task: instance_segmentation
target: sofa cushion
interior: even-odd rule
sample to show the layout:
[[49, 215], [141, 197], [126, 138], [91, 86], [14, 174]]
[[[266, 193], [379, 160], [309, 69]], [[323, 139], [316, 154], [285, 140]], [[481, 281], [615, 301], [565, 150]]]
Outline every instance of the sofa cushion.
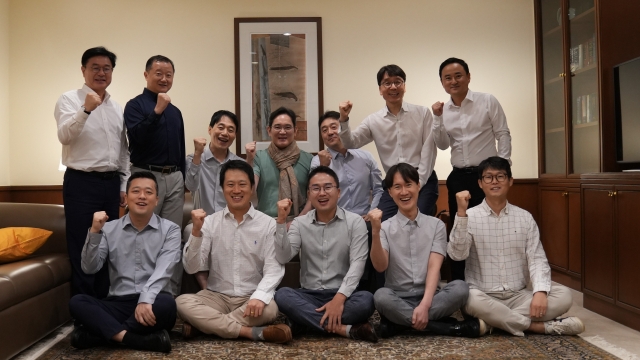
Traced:
[[71, 266], [67, 254], [47, 254], [15, 262], [0, 265], [0, 311], [23, 301], [52, 289], [69, 281], [71, 276]]
[[37, 228], [25, 227], [9, 227], [0, 229], [0, 264], [3, 263], [15, 261], [23, 259], [32, 254], [45, 243], [52, 233], [51, 231]]

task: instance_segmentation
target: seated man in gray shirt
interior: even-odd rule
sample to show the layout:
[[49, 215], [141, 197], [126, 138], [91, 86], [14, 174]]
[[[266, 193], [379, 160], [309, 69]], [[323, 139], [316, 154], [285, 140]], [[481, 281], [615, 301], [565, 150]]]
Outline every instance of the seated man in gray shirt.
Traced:
[[338, 207], [337, 204], [340, 193], [338, 177], [334, 171], [325, 166], [320, 166], [310, 172], [309, 179], [308, 195], [315, 210], [294, 219], [287, 233], [286, 220], [292, 205], [291, 199], [280, 200], [277, 204], [278, 212], [276, 238], [276, 257], [281, 264], [285, 264], [300, 252], [300, 275], [301, 289], [282, 288], [277, 291], [275, 298], [281, 312], [285, 314], [294, 334], [309, 329], [337, 334], [345, 337], [373, 342], [379, 340], [368, 320], [374, 311], [372, 294], [366, 291], [355, 291], [364, 269], [368, 251], [366, 226], [361, 216]]
[[108, 344], [110, 340], [140, 350], [170, 352], [171, 346], [168, 331], [173, 328], [176, 318], [176, 304], [170, 292], [170, 280], [176, 266], [180, 261], [180, 228], [174, 223], [153, 213], [158, 202], [156, 178], [151, 172], [140, 171], [135, 173], [128, 179], [126, 197], [129, 213], [123, 217], [107, 223], [108, 217], [105, 212], [96, 212], [83, 249], [81, 262], [82, 270], [89, 274], [95, 273], [108, 261], [111, 286], [107, 297], [101, 300], [83, 294], [74, 296], [69, 303], [70, 313], [80, 325], [75, 328], [71, 336], [71, 345], [79, 349]]
[[391, 167], [385, 177], [385, 186], [399, 210], [397, 214], [381, 223], [382, 211], [378, 209], [372, 210], [366, 218], [372, 224], [372, 241], [371, 258], [373, 265], [378, 272], [386, 271], [385, 287], [379, 289], [374, 296], [375, 306], [381, 316], [380, 332], [383, 338], [390, 337], [405, 329], [425, 330], [440, 335], [478, 337], [486, 332], [486, 326], [482, 321], [474, 318], [461, 322], [449, 316], [466, 304], [469, 291], [468, 285], [464, 281], [454, 280], [439, 290], [440, 270], [447, 248], [445, 224], [439, 219], [419, 213], [417, 203], [420, 189], [418, 171], [412, 165], [401, 163]]
[[285, 343], [291, 340], [291, 329], [283, 324], [263, 326], [274, 321], [278, 313], [278, 307], [273, 300], [273, 295], [284, 274], [284, 267], [276, 259], [274, 244], [276, 225], [274, 219], [254, 209], [250, 201], [255, 181], [252, 167], [242, 160], [230, 160], [223, 165], [220, 174], [220, 183], [223, 187], [227, 205], [223, 210], [207, 216], [203, 209], [192, 210], [193, 230], [184, 250], [183, 263], [186, 272], [192, 274], [200, 270], [202, 256], [206, 257], [206, 264], [209, 271], [207, 288], [195, 294], [183, 294], [176, 299], [179, 316], [185, 321], [183, 328], [183, 337], [188, 338], [195, 334], [195, 329], [229, 339], [241, 337], [259, 341]]
[[[206, 146], [206, 138], [194, 138], [194, 153], [187, 155], [186, 164], [185, 186], [192, 194], [195, 208], [200, 208], [208, 214], [212, 214], [225, 208], [226, 202], [223, 192], [223, 188], [219, 182], [220, 170], [223, 164], [230, 160], [243, 160], [228, 149], [236, 138], [236, 131], [238, 127], [238, 119], [234, 113], [224, 110], [219, 110], [214, 113], [209, 124], [208, 131], [210, 138], [209, 146]], [[195, 276], [201, 289], [206, 289], [209, 268], [204, 267]], [[193, 224], [189, 223], [183, 231], [183, 241], [187, 241], [191, 233]]]

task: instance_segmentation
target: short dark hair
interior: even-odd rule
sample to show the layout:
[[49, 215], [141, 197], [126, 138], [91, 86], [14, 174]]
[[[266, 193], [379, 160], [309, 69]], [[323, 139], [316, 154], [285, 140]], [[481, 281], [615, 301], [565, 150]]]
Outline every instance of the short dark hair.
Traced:
[[86, 67], [87, 62], [93, 57], [102, 56], [108, 57], [110, 61], [113, 69], [116, 65], [116, 60], [117, 58], [115, 54], [102, 46], [90, 48], [84, 52], [81, 59], [81, 63], [83, 67]]
[[229, 118], [234, 124], [237, 130], [239, 125], [237, 116], [233, 113], [229, 111], [225, 110], [220, 110], [218, 111], [217, 111], [212, 115], [211, 120], [209, 126], [212, 127], [217, 123], [225, 116]]
[[335, 111], [327, 111], [321, 116], [320, 117], [318, 123], [319, 128], [320, 128], [323, 122], [327, 119], [333, 119], [338, 120], [340, 119], [340, 115], [339, 112]]
[[156, 194], [158, 194], [158, 185], [157, 180], [154, 174], [148, 171], [139, 171], [141, 172], [136, 172], [131, 174], [131, 175], [127, 181], [126, 188], [126, 192], [128, 193], [132, 182], [134, 179], [143, 178], [151, 179], [153, 180], [155, 184]]
[[394, 64], [391, 64], [381, 67], [377, 74], [377, 80], [378, 86], [380, 86], [384, 77], [385, 72], [389, 77], [398, 76], [402, 78], [405, 83], [406, 81], [406, 75], [404, 71], [398, 66]]
[[331, 176], [334, 180], [336, 185], [336, 188], [339, 188], [339, 180], [337, 175], [334, 170], [326, 166], [321, 165], [317, 167], [310, 171], [308, 178], [309, 180], [307, 186], [307, 191], [309, 188], [310, 181], [312, 177], [318, 174], [327, 174]]
[[509, 161], [503, 158], [497, 156], [493, 156], [484, 160], [479, 164], [478, 169], [478, 173], [479, 179], [482, 179], [483, 173], [488, 169], [501, 170], [505, 171], [508, 178], [512, 178], [511, 165], [510, 167]]
[[385, 177], [384, 182], [386, 188], [389, 189], [393, 186], [394, 175], [399, 172], [405, 182], [413, 181], [418, 185], [420, 180], [418, 172], [416, 168], [406, 163], [401, 163], [394, 165], [390, 168]]
[[145, 71], [150, 71], [152, 67], [154, 62], [160, 62], [172, 64], [171, 65], [174, 73], [175, 71], [175, 67], [173, 62], [168, 57], [161, 55], [154, 55], [147, 60], [145, 67]]
[[291, 119], [294, 126], [296, 126], [296, 115], [294, 111], [288, 108], [284, 107], [280, 107], [274, 111], [270, 114], [269, 119], [268, 126], [271, 127], [275, 118], [281, 115], [288, 115]]
[[458, 58], [452, 57], [447, 59], [443, 62], [442, 63], [439, 68], [439, 77], [441, 80], [443, 68], [448, 65], [456, 63], [461, 65], [464, 69], [467, 75], [468, 73], [469, 75], [469, 68], [467, 63], [463, 60]]
[[255, 179], [253, 169], [248, 163], [243, 160], [230, 160], [222, 165], [220, 172], [220, 186], [224, 187], [225, 175], [228, 170], [238, 170], [242, 171], [246, 173], [249, 179], [252, 189], [255, 184]]

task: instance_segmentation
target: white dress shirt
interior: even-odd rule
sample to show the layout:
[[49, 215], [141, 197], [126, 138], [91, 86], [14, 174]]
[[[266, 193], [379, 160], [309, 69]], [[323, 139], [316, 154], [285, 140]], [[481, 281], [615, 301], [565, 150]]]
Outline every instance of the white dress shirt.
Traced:
[[533, 292], [542, 291], [549, 292], [551, 287], [551, 279], [550, 270], [544, 250], [539, 238], [539, 231], [534, 219], [528, 211], [507, 203], [506, 207], [498, 214], [494, 213], [484, 199], [481, 204], [467, 210], [467, 217], [456, 217], [448, 246], [448, 253], [453, 260], [466, 260], [465, 279], [471, 289], [478, 289], [485, 292], [508, 291], [518, 291], [525, 288], [530, 277], [533, 287]]
[[435, 116], [433, 123], [433, 134], [437, 147], [444, 151], [451, 145], [451, 163], [454, 167], [461, 168], [473, 166], [478, 166], [480, 162], [491, 156], [497, 156], [507, 159], [511, 164], [511, 138], [504, 111], [496, 98], [490, 94], [468, 91], [466, 98], [462, 101], [461, 106], [456, 106], [451, 99], [444, 106], [442, 116]]
[[356, 129], [351, 131], [349, 121], [341, 123], [340, 137], [344, 146], [350, 149], [360, 148], [374, 140], [383, 168], [387, 172], [391, 166], [401, 163], [407, 163], [417, 168], [420, 178], [421, 187], [426, 183], [434, 168], [437, 153], [437, 149], [432, 134], [432, 128], [433, 118], [428, 108], [403, 102], [402, 107], [397, 116], [393, 115], [386, 106], [382, 109], [366, 117]]
[[363, 274], [369, 250], [367, 236], [367, 227], [361, 216], [338, 207], [335, 216], [327, 223], [317, 221], [315, 209], [302, 216], [296, 217], [293, 221], [288, 232], [285, 224], [277, 224], [276, 241], [276, 255], [279, 262], [285, 264], [300, 252], [300, 281], [302, 288], [311, 290], [338, 289], [337, 292], [349, 297], [355, 290]]
[[429, 259], [432, 252], [446, 256], [446, 229], [444, 223], [437, 218], [425, 215], [419, 212], [415, 220], [410, 220], [399, 211], [397, 214], [383, 222], [380, 233], [381, 246], [389, 253], [389, 260], [388, 267], [385, 273], [386, 278], [385, 286], [395, 291], [424, 293], [425, 289]]
[[222, 210], [206, 217], [202, 229], [202, 238], [191, 235], [184, 248], [183, 263], [186, 272], [192, 274], [201, 270], [201, 254], [209, 254], [207, 263], [209, 272], [207, 288], [212, 291], [235, 297], [251, 295], [249, 299], [258, 299], [268, 305], [272, 299], [276, 288], [284, 275], [284, 267], [276, 259], [274, 244], [274, 239], [276, 228], [276, 223], [274, 219], [256, 210], [251, 206], [249, 210], [244, 216], [242, 222], [238, 223], [227, 207]]
[[89, 172], [94, 171], [101, 172], [116, 171], [120, 172], [121, 191], [126, 191], [126, 183], [130, 174], [128, 145], [124, 123], [122, 107], [106, 93], [103, 103], [92, 111], [90, 115], [86, 114], [82, 108], [87, 94], [93, 92], [86, 84], [80, 89], [66, 92], [59, 98], [56, 104], [54, 114], [57, 124], [58, 139], [62, 145], [62, 164], [72, 169]]
[[[376, 208], [383, 193], [381, 172], [378, 168], [377, 163], [368, 151], [357, 149], [348, 149], [344, 155], [331, 149], [327, 149], [332, 158], [329, 167], [337, 173], [341, 193], [338, 202], [338, 206], [348, 211], [361, 215], [366, 215], [372, 208]], [[312, 170], [320, 165], [319, 157], [317, 155], [313, 157], [310, 168]]]

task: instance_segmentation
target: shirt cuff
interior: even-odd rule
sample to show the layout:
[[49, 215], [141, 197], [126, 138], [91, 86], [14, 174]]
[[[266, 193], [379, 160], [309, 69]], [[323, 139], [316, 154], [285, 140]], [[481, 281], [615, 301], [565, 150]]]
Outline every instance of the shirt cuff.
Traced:
[[350, 288], [344, 285], [341, 285], [337, 292], [342, 294], [346, 297], [349, 298], [352, 294], [355, 289], [356, 288]]
[[86, 113], [82, 107], [81, 107], [76, 114], [75, 121], [81, 124], [84, 124], [87, 120], [90, 115]]
[[468, 216], [464, 217], [459, 217], [456, 212], [455, 216], [454, 227], [456, 227], [456, 225], [463, 226], [466, 228], [468, 224]]
[[551, 284], [549, 283], [536, 283], [534, 284], [533, 285], [533, 293], [539, 292], [542, 291], [547, 293], [547, 296], [549, 293], [551, 288]]
[[286, 223], [282, 224], [276, 223], [276, 243], [278, 244], [282, 241], [278, 241], [278, 239], [282, 239], [287, 230], [286, 227]]
[[257, 299], [261, 301], [267, 305], [270, 303], [273, 298], [273, 293], [268, 293], [261, 290], [257, 290], [251, 295], [250, 299]]
[[102, 230], [98, 233], [92, 233], [89, 228], [88, 233], [88, 235], [89, 243], [93, 245], [99, 245], [101, 241], [103, 234]]
[[141, 292], [138, 300], [138, 304], [143, 303], [154, 304], [157, 294], [156, 294], [149, 292]]

